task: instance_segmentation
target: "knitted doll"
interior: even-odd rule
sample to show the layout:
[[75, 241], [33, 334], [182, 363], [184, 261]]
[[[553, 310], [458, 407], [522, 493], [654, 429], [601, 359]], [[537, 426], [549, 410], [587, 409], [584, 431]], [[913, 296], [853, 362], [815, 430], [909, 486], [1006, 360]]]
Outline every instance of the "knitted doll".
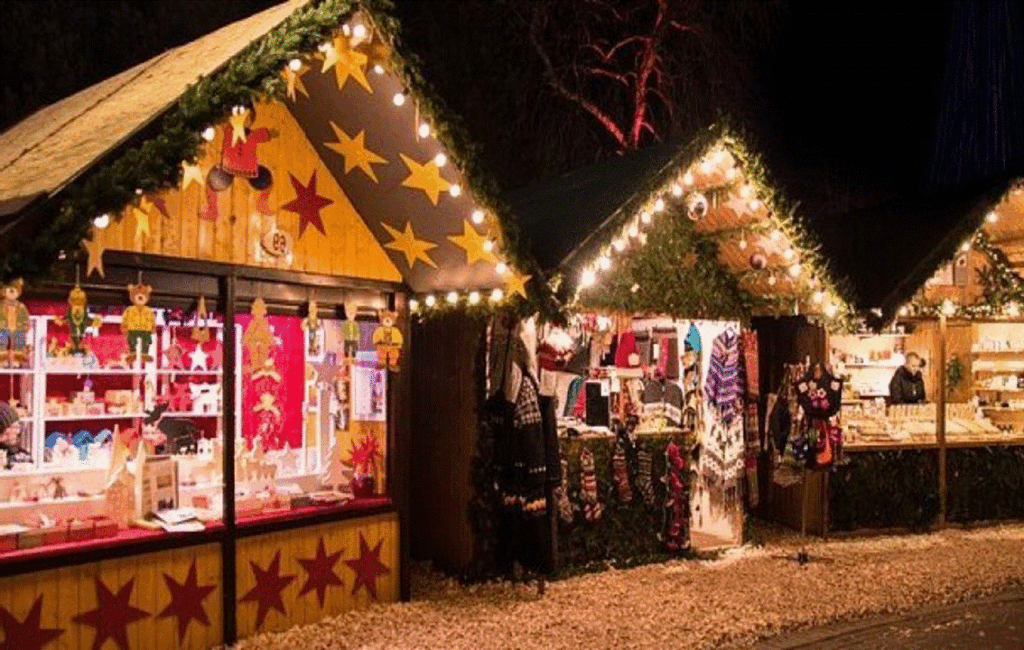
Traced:
[[140, 354], [143, 361], [150, 361], [149, 352], [155, 327], [155, 318], [153, 310], [147, 306], [152, 289], [149, 285], [137, 284], [128, 284], [127, 288], [132, 305], [127, 308], [123, 314], [121, 327], [126, 336], [130, 355]]

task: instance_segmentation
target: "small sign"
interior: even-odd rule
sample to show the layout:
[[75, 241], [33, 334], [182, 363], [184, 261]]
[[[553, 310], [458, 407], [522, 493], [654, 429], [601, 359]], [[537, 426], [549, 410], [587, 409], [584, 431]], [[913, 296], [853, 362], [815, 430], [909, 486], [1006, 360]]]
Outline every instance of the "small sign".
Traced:
[[261, 245], [264, 251], [269, 255], [276, 258], [285, 257], [291, 254], [293, 246], [292, 236], [286, 232], [275, 227], [263, 235]]

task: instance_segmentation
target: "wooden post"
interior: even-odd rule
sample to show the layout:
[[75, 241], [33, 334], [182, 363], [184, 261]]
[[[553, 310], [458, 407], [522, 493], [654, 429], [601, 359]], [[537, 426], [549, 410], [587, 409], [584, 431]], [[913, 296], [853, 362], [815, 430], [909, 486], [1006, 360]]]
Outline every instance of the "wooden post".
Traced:
[[223, 326], [222, 399], [223, 411], [223, 465], [222, 469], [223, 483], [223, 510], [224, 536], [221, 544], [223, 612], [223, 631], [224, 643], [229, 646], [235, 643], [237, 636], [236, 532], [235, 509], [235, 464], [236, 404], [235, 385], [238, 367], [235, 343], [235, 316], [236, 278], [233, 270], [224, 280], [222, 292], [224, 299]]
[[943, 313], [939, 318], [938, 378], [938, 393], [936, 423], [936, 439], [938, 447], [938, 480], [939, 504], [938, 527], [945, 528], [947, 511], [946, 438], [946, 371], [947, 321], [946, 317]]

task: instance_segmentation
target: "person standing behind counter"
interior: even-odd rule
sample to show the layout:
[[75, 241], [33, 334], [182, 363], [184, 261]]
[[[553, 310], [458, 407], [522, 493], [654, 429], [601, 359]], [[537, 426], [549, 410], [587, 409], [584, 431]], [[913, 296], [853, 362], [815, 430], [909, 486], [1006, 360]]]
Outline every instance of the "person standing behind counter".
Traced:
[[916, 352], [907, 352], [905, 359], [905, 363], [896, 370], [889, 384], [890, 404], [916, 404], [925, 402], [925, 387], [921, 369], [925, 364]]

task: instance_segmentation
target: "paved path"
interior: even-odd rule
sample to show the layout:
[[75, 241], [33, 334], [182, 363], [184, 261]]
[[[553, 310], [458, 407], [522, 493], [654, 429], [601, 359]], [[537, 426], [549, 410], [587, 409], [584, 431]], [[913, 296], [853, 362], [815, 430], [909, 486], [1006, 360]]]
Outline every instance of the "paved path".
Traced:
[[1016, 589], [991, 597], [948, 606], [927, 607], [906, 615], [870, 619], [852, 624], [825, 626], [767, 641], [757, 646], [757, 650], [899, 650], [975, 650], [1024, 650], [1024, 589]]

